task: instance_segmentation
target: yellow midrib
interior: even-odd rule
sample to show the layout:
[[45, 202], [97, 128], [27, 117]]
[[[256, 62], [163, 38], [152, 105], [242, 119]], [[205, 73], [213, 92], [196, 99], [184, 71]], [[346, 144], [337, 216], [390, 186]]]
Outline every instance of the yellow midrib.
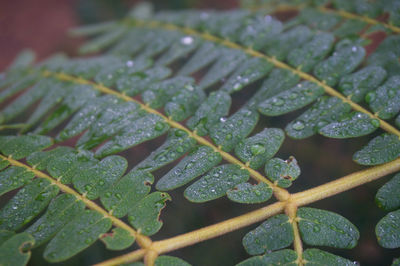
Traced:
[[255, 50], [218, 37], [207, 33], [199, 32], [190, 28], [178, 26], [173, 24], [157, 22], [158, 21], [147, 21], [129, 20], [135, 23], [134, 25], [141, 27], [154, 28], [159, 28], [167, 30], [179, 31], [183, 33], [199, 37], [209, 41], [221, 44], [227, 47], [239, 50], [249, 55], [262, 58], [273, 64], [276, 67], [287, 70], [297, 75], [303, 79], [316, 84], [324, 89], [327, 94], [338, 98], [350, 105], [352, 109], [366, 114], [373, 119], [377, 119], [380, 123], [380, 127], [387, 132], [396, 135], [400, 138], [400, 131], [385, 121], [358, 104], [352, 101], [333, 88], [329, 86], [323, 81], [321, 81], [309, 74], [298, 69], [294, 68], [287, 64], [274, 58]]
[[113, 216], [101, 207], [94, 202], [90, 200], [84, 196], [80, 194], [68, 186], [53, 178], [43, 172], [11, 158], [12, 157], [7, 157], [0, 154], [0, 159], [7, 161], [11, 164], [10, 165], [24, 168], [28, 171], [33, 173], [36, 177], [45, 179], [49, 181], [53, 184], [57, 186], [62, 192], [75, 196], [79, 200], [81, 200], [88, 208], [98, 212], [104, 216], [104, 218], [108, 218], [112, 221], [113, 225], [119, 227], [128, 231], [131, 235], [135, 237], [138, 243], [145, 243], [149, 242], [148, 237], [142, 235], [136, 231], [130, 226], [121, 220]]
[[260, 182], [263, 182], [269, 185], [273, 190], [278, 200], [283, 200], [287, 199], [288, 194], [287, 190], [281, 188], [277, 186], [267, 179], [257, 171], [251, 168], [230, 154], [224, 151], [210, 142], [206, 139], [198, 135], [179, 123], [174, 121], [160, 112], [137, 100], [131, 97], [102, 85], [96, 83], [92, 81], [69, 75], [62, 73], [56, 73], [48, 71], [43, 71], [44, 76], [51, 76], [63, 81], [75, 82], [79, 84], [90, 85], [95, 89], [105, 94], [114, 95], [119, 98], [128, 101], [134, 102], [140, 105], [143, 110], [150, 113], [160, 116], [167, 123], [172, 127], [185, 131], [189, 136], [193, 138], [199, 143], [206, 146], [211, 147], [215, 151], [219, 153], [226, 161], [239, 166], [243, 169], [249, 171], [251, 177]]
[[339, 10], [327, 7], [322, 5], [316, 7], [303, 4], [297, 6], [288, 4], [283, 4], [274, 8], [264, 5], [255, 5], [248, 8], [252, 11], [260, 11], [260, 8], [272, 8], [273, 12], [278, 12], [297, 11], [306, 8], [311, 8], [319, 10], [320, 12], [334, 14], [341, 17], [361, 21], [369, 25], [380, 25], [396, 33], [400, 33], [400, 27], [394, 25], [389, 23], [383, 22], [373, 18], [364, 15], [360, 15], [356, 14], [343, 10]]

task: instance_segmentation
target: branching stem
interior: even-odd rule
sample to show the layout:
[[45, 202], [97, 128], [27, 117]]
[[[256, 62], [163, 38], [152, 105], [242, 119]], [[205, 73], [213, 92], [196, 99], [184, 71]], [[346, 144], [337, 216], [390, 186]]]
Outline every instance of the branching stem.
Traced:
[[[290, 216], [295, 217], [293, 213], [297, 207], [303, 206], [332, 196], [359, 186], [400, 170], [400, 158], [391, 162], [356, 172], [320, 186], [297, 193], [292, 194], [288, 200], [284, 202], [277, 202], [240, 216], [226, 220], [222, 222], [180, 235], [164, 240], [153, 242], [151, 248], [161, 254], [175, 250], [201, 242], [236, 230], [264, 220], [287, 209]], [[115, 258], [105, 262], [101, 265], [115, 265], [121, 262], [131, 262], [129, 254], [128, 254], [123, 256]], [[298, 233], [297, 225], [296, 223], [295, 234], [295, 249], [298, 254], [302, 254], [302, 247]]]

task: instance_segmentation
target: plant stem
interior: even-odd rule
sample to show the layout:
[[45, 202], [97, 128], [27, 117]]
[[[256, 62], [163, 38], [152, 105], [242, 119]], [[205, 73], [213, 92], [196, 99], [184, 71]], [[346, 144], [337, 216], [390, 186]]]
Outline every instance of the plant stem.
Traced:
[[146, 250], [144, 249], [140, 249], [135, 251], [134, 251], [125, 255], [105, 261], [94, 265], [97, 266], [104, 266], [117, 265], [132, 261], [136, 261], [143, 258], [145, 256], [146, 252]]
[[[294, 212], [291, 209], [324, 199], [377, 179], [400, 170], [400, 158], [391, 162], [356, 172], [320, 186], [297, 193], [291, 195], [289, 199], [285, 202], [277, 202], [240, 216], [209, 226], [187, 233], [164, 240], [152, 242], [151, 250], [156, 250], [158, 254], [169, 252], [175, 250], [201, 242], [239, 229], [264, 220], [272, 216], [281, 212], [287, 208], [289, 212]], [[296, 222], [296, 227], [293, 227], [295, 231], [295, 249], [298, 254], [302, 254], [302, 248]], [[120, 263], [122, 257], [129, 258], [129, 254], [115, 258]], [[115, 265], [112, 258], [107, 265]], [[129, 262], [133, 260], [126, 260], [125, 262]], [[286, 207], [290, 205], [294, 205], [291, 207]]]
[[119, 227], [126, 230], [133, 236], [134, 236], [139, 244], [142, 242], [149, 243], [149, 237], [142, 235], [137, 232], [130, 226], [125, 223], [121, 220], [111, 215], [105, 210], [94, 202], [88, 199], [74, 190], [68, 186], [63, 184], [57, 180], [44, 173], [33, 168], [9, 157], [4, 156], [0, 154], [0, 159], [7, 161], [12, 165], [24, 168], [28, 171], [32, 172], [36, 177], [45, 179], [49, 181], [53, 184], [57, 186], [62, 192], [73, 195], [79, 200], [80, 200], [89, 208], [98, 212], [104, 216], [105, 218], [109, 218], [115, 226]]
[[400, 131], [388, 123], [358, 104], [352, 101], [328, 85], [323, 81], [319, 80], [313, 76], [296, 68], [292, 67], [285, 63], [276, 59], [275, 57], [271, 57], [258, 51], [240, 45], [225, 39], [206, 33], [199, 32], [190, 28], [178, 26], [172, 24], [155, 21], [147, 21], [135, 20], [129, 19], [131, 20], [126, 20], [126, 24], [133, 24], [134, 26], [148, 28], [159, 28], [167, 30], [176, 31], [199, 37], [205, 40], [221, 44], [230, 48], [240, 50], [249, 55], [262, 58], [271, 63], [276, 67], [287, 70], [297, 75], [303, 79], [314, 83], [323, 88], [327, 94], [338, 98], [350, 105], [355, 110], [366, 114], [373, 119], [377, 119], [380, 123], [380, 127], [384, 130], [399, 137], [400, 137]]
[[126, 101], [134, 102], [140, 105], [142, 109], [149, 113], [157, 115], [164, 119], [170, 126], [184, 131], [191, 137], [195, 139], [198, 143], [212, 148], [215, 151], [221, 154], [222, 157], [227, 161], [233, 164], [239, 165], [243, 169], [248, 170], [251, 176], [256, 180], [268, 184], [274, 191], [279, 200], [286, 200], [285, 196], [288, 194], [287, 190], [281, 188], [277, 186], [267, 179], [257, 171], [249, 167], [245, 164], [240, 161], [230, 154], [222, 150], [216, 146], [206, 139], [198, 135], [179, 123], [174, 121], [160, 112], [137, 100], [131, 97], [117, 91], [111, 89], [100, 84], [87, 80], [62, 73], [55, 73], [48, 71], [44, 71], [43, 74], [45, 76], [51, 76], [63, 81], [76, 82], [74, 83], [89, 85], [95, 89], [105, 94], [115, 95], [117, 97]]

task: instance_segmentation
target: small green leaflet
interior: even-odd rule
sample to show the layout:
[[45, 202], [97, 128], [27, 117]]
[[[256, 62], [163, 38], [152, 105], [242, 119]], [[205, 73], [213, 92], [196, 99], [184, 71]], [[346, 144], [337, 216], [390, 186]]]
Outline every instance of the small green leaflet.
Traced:
[[97, 150], [95, 156], [101, 158], [108, 155], [114, 154], [132, 147], [144, 142], [158, 137], [162, 135], [167, 132], [170, 127], [165, 121], [164, 119], [157, 115], [153, 114], [148, 114], [135, 120], [130, 124], [126, 126], [116, 135], [111, 138], [107, 141]]
[[167, 193], [155, 192], [148, 195], [135, 204], [131, 209], [128, 214], [128, 219], [131, 224], [140, 232], [145, 235], [149, 236], [154, 234], [159, 231], [163, 223], [159, 218], [161, 210], [165, 207], [167, 201], [172, 199]]
[[251, 137], [245, 139], [240, 142], [235, 148], [235, 153], [240, 159], [242, 161], [248, 164], [252, 169], [257, 169], [264, 165], [266, 161], [274, 156], [281, 146], [283, 142], [285, 137], [284, 133], [281, 129], [275, 128], [265, 128], [264, 130], [257, 134]]
[[120, 27], [112, 27], [108, 28], [107, 32], [106, 32], [92, 40], [86, 43], [81, 47], [80, 47], [79, 51], [81, 54], [85, 54], [98, 52], [114, 43], [114, 42], [118, 40], [126, 33], [127, 29], [128, 28], [124, 27], [118, 26]]
[[31, 254], [29, 250], [35, 242], [35, 240], [29, 233], [23, 232], [24, 233], [17, 234], [12, 237], [4, 242], [0, 247], [0, 264], [3, 266], [23, 266], [27, 264], [30, 258]]
[[211, 148], [207, 146], [200, 146], [195, 150], [185, 157], [172, 169], [157, 182], [156, 189], [164, 191], [171, 190], [184, 185], [199, 176], [205, 173], [215, 166], [221, 162], [222, 158], [220, 154], [216, 152]]
[[279, 20], [275, 19], [270, 16], [265, 16], [259, 15], [252, 18], [246, 19], [246, 23], [240, 33], [239, 37], [239, 41], [245, 46], [253, 48], [255, 50], [260, 50], [266, 46], [272, 40], [276, 38], [283, 28], [282, 24]]
[[165, 256], [159, 256], [155, 261], [155, 266], [190, 266], [190, 264], [181, 259], [176, 257], [169, 256], [163, 255]]
[[138, 170], [143, 170], [151, 172], [159, 168], [176, 160], [189, 151], [195, 146], [196, 142], [193, 138], [189, 137], [185, 131], [178, 129], [170, 129], [167, 140], [158, 149], [153, 152], [145, 159], [134, 167]]
[[141, 117], [146, 113], [139, 106], [139, 104], [132, 102], [121, 102], [123, 103], [108, 106], [101, 112], [96, 120], [92, 123], [87, 131], [81, 136], [77, 142], [76, 147], [79, 149], [91, 149], [97, 146], [107, 139], [126, 127], [128, 127], [132, 122]]
[[135, 239], [136, 238], [129, 233], [129, 232], [124, 229], [118, 227], [113, 229], [112, 228], [112, 232], [106, 233], [100, 236], [100, 240], [106, 245], [107, 249], [114, 250], [121, 250], [125, 249], [129, 247], [134, 243]]
[[341, 77], [354, 71], [360, 64], [363, 60], [366, 52], [364, 48], [360, 46], [346, 46], [341, 48], [337, 48], [335, 52], [328, 58], [316, 65], [314, 69], [314, 73], [317, 78], [326, 82], [330, 86], [336, 85]]
[[189, 117], [194, 114], [206, 97], [205, 91], [196, 86], [187, 86], [180, 90], [179, 94], [172, 97], [170, 101], [166, 104], [164, 109], [167, 116], [171, 118], [176, 121], [181, 121]]
[[400, 247], [400, 209], [389, 213], [379, 221], [377, 225], [375, 230], [378, 242], [382, 247], [394, 249]]
[[114, 106], [114, 105], [122, 103], [122, 100], [113, 95], [106, 95], [101, 97], [96, 98], [89, 102], [81, 109], [76, 113], [67, 125], [58, 135], [56, 139], [59, 141], [65, 140], [75, 136], [81, 133], [85, 130], [100, 117], [101, 113], [108, 107]]
[[196, 111], [194, 115], [187, 121], [187, 125], [191, 130], [195, 130], [198, 135], [201, 136], [207, 135], [213, 126], [219, 122], [220, 118], [226, 116], [229, 112], [231, 104], [231, 97], [226, 93], [221, 91], [217, 91], [209, 94], [208, 98], [204, 101]]
[[82, 214], [77, 216], [59, 231], [46, 247], [43, 255], [46, 260], [50, 262], [61, 262], [75, 255], [93, 244], [99, 237], [110, 229], [112, 225], [111, 219], [105, 217], [96, 211], [90, 210], [85, 210]]
[[338, 266], [336, 265], [345, 266], [353, 266], [357, 264], [357, 263], [346, 259], [336, 255], [317, 249], [308, 249], [303, 252], [303, 259], [307, 261], [305, 265], [310, 266], [319, 266], [323, 265], [330, 266]]
[[50, 137], [37, 135], [24, 135], [20, 136], [0, 136], [0, 152], [7, 156], [12, 156], [12, 158], [16, 160], [21, 159], [29, 155], [34, 152], [42, 150], [52, 145], [54, 141]]
[[246, 104], [246, 106], [252, 107], [265, 100], [277, 94], [287, 90], [293, 87], [299, 82], [300, 78], [299, 76], [290, 71], [285, 69], [276, 68], [271, 71], [268, 77], [263, 83], [260, 88], [254, 95]]
[[367, 93], [375, 89], [383, 82], [387, 75], [386, 70], [379, 66], [368, 66], [358, 71], [345, 76], [341, 79], [338, 87], [342, 92], [345, 96], [350, 96], [350, 99], [355, 102], [359, 102], [363, 101]]
[[11, 237], [15, 235], [15, 232], [13, 231], [4, 230], [0, 230], [0, 246], [7, 240], [11, 238]]
[[388, 182], [381, 187], [378, 191], [376, 195], [375, 200], [378, 206], [383, 209], [387, 211], [391, 211], [396, 209], [400, 207], [400, 173], [398, 173]]
[[296, 159], [292, 155], [287, 160], [283, 160], [279, 158], [274, 158], [268, 161], [265, 166], [265, 172], [267, 177], [273, 182], [279, 186], [285, 188], [290, 187], [293, 181], [297, 179], [301, 172], [300, 167], [299, 167]]
[[366, 95], [366, 100], [371, 108], [380, 118], [385, 119], [389, 119], [394, 117], [400, 110], [400, 76], [393, 76], [387, 80], [383, 85], [376, 89], [376, 91], [370, 92]]
[[87, 169], [85, 169], [78, 175], [74, 176], [72, 180], [75, 188], [79, 192], [86, 195], [87, 198], [93, 200], [97, 198], [101, 195], [117, 180], [123, 175], [126, 170], [127, 166], [127, 162], [125, 158], [120, 156], [109, 156], [93, 166]]
[[220, 54], [223, 50], [223, 48], [219, 47], [213, 43], [205, 41], [196, 51], [193, 56], [192, 55], [188, 61], [181, 67], [178, 73], [180, 75], [189, 75], [193, 73], [206, 66], [215, 60]]
[[56, 196], [59, 191], [58, 187], [50, 183], [50, 181], [43, 179], [34, 179], [33, 181], [24, 187], [10, 200], [7, 203], [0, 211], [0, 229], [15, 231], [19, 229], [32, 220], [43, 211], [42, 210], [46, 208], [52, 198]]
[[229, 164], [223, 164], [225, 165], [218, 166], [209, 171], [207, 174], [191, 185], [185, 190], [184, 195], [189, 201], [198, 203], [205, 202], [219, 198], [225, 195], [228, 189], [230, 189], [243, 182], [246, 182], [250, 176], [248, 170], [242, 169], [237, 165]]
[[268, 74], [274, 66], [264, 59], [256, 57], [257, 58], [249, 58], [245, 60], [237, 70], [233, 72], [233, 73], [224, 84], [220, 89], [221, 90], [226, 92], [230, 94], [240, 90], [246, 86], [262, 78]]
[[269, 116], [276, 116], [284, 114], [301, 108], [313, 102], [320, 96], [324, 94], [324, 89], [316, 84], [309, 81], [303, 81], [291, 89], [280, 93], [273, 97], [267, 99], [259, 104], [258, 109], [262, 114]]
[[181, 76], [177, 76], [170, 79], [165, 80], [158, 83], [154, 84], [142, 94], [143, 101], [151, 107], [156, 109], [164, 106], [167, 102], [171, 100], [173, 96], [179, 94], [182, 89], [195, 86], [193, 78]]
[[335, 97], [322, 96], [312, 106], [297, 118], [291, 122], [286, 126], [285, 130], [289, 137], [296, 139], [303, 139], [311, 136], [318, 132], [318, 130], [328, 124], [336, 121], [340, 118], [345, 114], [351, 110], [350, 105]]
[[103, 194], [100, 199], [104, 207], [112, 213], [112, 215], [119, 218], [124, 216], [133, 208], [135, 203], [142, 199], [142, 198], [148, 194], [151, 188], [150, 186], [154, 181], [154, 177], [150, 173], [146, 172], [132, 170], [126, 175], [120, 179], [109, 188]]
[[2, 170], [8, 166], [10, 165], [9, 161], [5, 160], [4, 161], [1, 157], [0, 160], [0, 170]]
[[310, 29], [306, 26], [300, 25], [288, 30], [288, 31], [284, 32], [269, 42], [266, 51], [269, 56], [273, 56], [280, 60], [284, 60], [287, 56], [289, 52], [305, 43], [312, 37], [312, 33]]
[[353, 112], [341, 118], [338, 122], [334, 122], [325, 126], [319, 130], [319, 133], [325, 136], [332, 138], [349, 138], [358, 137], [370, 134], [379, 128], [380, 123], [378, 119], [373, 119], [368, 115], [364, 113], [358, 112]]
[[55, 178], [64, 184], [69, 184], [75, 176], [79, 176], [79, 174], [83, 171], [93, 167], [98, 164], [98, 160], [94, 159], [92, 152], [86, 151], [80, 151], [76, 152], [68, 149], [64, 154], [56, 157], [52, 160], [48, 162], [47, 166], [47, 170], [51, 176]]
[[270, 218], [255, 229], [246, 234], [242, 241], [243, 245], [247, 252], [251, 255], [256, 255], [284, 248], [289, 246], [293, 242], [294, 236], [292, 226], [287, 215], [279, 214]]
[[240, 141], [251, 133], [258, 121], [259, 117], [258, 113], [255, 110], [244, 108], [238, 111], [228, 118], [221, 119], [221, 121], [211, 129], [210, 136], [214, 142], [219, 146], [221, 146], [221, 149], [228, 152], [232, 150], [236, 145]]
[[167, 51], [156, 61], [156, 65], [169, 65], [178, 59], [186, 56], [197, 48], [198, 45], [201, 44], [201, 39], [193, 36], [188, 35], [184, 36], [183, 36], [172, 44], [168, 51]]
[[345, 218], [333, 212], [306, 207], [303, 207], [298, 209], [297, 213], [299, 229], [301, 234], [302, 240], [309, 245], [334, 247], [337, 248], [345, 248], [350, 249], [356, 246], [358, 240], [360, 235], [356, 227], [349, 221]]
[[227, 191], [227, 197], [234, 202], [250, 204], [255, 203], [261, 203], [267, 201], [272, 195], [272, 189], [265, 183], [262, 182], [256, 185], [253, 185], [249, 183], [242, 183], [238, 185], [234, 188]]
[[18, 188], [28, 183], [35, 176], [34, 173], [33, 173], [29, 171], [25, 168], [14, 166], [12, 166], [0, 172], [0, 196], [8, 192]]
[[73, 195], [66, 194], [62, 194], [57, 197], [51, 201], [45, 214], [40, 217], [35, 223], [28, 227], [25, 231], [31, 234], [35, 239], [35, 247], [36, 247], [48, 241], [61, 229], [70, 221], [77, 216], [81, 215], [85, 207], [85, 205], [82, 201], [78, 201]]
[[399, 157], [400, 153], [400, 141], [398, 136], [386, 133], [378, 136], [373, 139], [365, 146], [361, 150], [356, 152], [353, 157], [353, 160], [362, 165], [377, 165], [392, 161]]
[[318, 33], [310, 41], [306, 43], [300, 48], [295, 49], [290, 52], [287, 59], [290, 65], [297, 68], [299, 67], [303, 72], [308, 72], [329, 53], [332, 48], [334, 40], [334, 36], [330, 33]]
[[279, 265], [290, 266], [294, 266], [298, 265], [296, 261], [298, 257], [296, 252], [292, 250], [287, 249], [282, 250], [277, 251], [273, 252], [264, 254], [266, 255], [259, 256], [255, 256], [245, 260], [235, 266], [272, 266]]
[[41, 170], [45, 170], [48, 166], [49, 163], [57, 158], [69, 153], [73, 153], [74, 149], [70, 147], [63, 146], [59, 146], [51, 150], [34, 152], [26, 158], [26, 159], [29, 165], [30, 165], [36, 169]]
[[203, 77], [199, 83], [199, 87], [202, 89], [206, 89], [213, 85], [219, 81], [224, 78], [236, 69], [242, 61], [246, 59], [247, 57], [245, 53], [241, 51], [234, 49], [225, 48], [221, 54], [220, 54], [219, 58], [208, 71], [204, 77]]

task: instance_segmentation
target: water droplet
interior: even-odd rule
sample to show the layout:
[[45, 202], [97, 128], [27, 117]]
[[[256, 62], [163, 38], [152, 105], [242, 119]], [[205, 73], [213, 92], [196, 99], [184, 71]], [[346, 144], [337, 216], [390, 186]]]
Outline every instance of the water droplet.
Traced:
[[193, 43], [193, 37], [189, 36], [184, 36], [186, 37], [181, 38], [181, 43], [185, 45], [189, 45]]
[[84, 186], [84, 188], [86, 191], [90, 191], [92, 187], [92, 186], [88, 184]]
[[320, 231], [320, 227], [316, 225], [313, 227], [313, 231], [315, 232], [319, 232]]
[[133, 67], [134, 63], [132, 60], [128, 60], [126, 63], [126, 66], [129, 67]]
[[221, 121], [222, 123], [226, 122], [227, 118], [225, 117], [221, 117], [220, 119], [220, 123]]
[[255, 144], [256, 145], [252, 145], [250, 148], [252, 154], [255, 155], [261, 154], [265, 152], [266, 150], [264, 146], [265, 145], [259, 144]]
[[105, 197], [109, 198], [111, 195], [110, 191], [109, 193], [108, 191], [106, 194], [105, 192]]
[[296, 130], [300, 130], [304, 129], [305, 126], [303, 122], [299, 121], [296, 121], [292, 126], [293, 129]]
[[290, 93], [289, 98], [289, 99], [293, 100], [299, 95], [297, 93], [294, 92]]
[[86, 244], [90, 244], [92, 241], [92, 239], [91, 238], [87, 238], [85, 241]]
[[284, 102], [282, 99], [278, 98], [273, 98], [272, 102], [274, 106], [275, 105], [277, 106], [281, 106], [285, 103]]
[[379, 127], [380, 125], [380, 121], [377, 119], [373, 119], [372, 118], [371, 123], [374, 127]]
[[177, 152], [182, 153], [184, 150], [182, 146], [178, 146], [176, 150]]
[[117, 199], [121, 199], [122, 197], [120, 193], [116, 193], [115, 196]]
[[236, 91], [240, 90], [241, 88], [241, 84], [239, 83], [235, 83], [233, 87], [233, 90]]
[[18, 209], [18, 207], [16, 206], [12, 206], [13, 211], [14, 210]]
[[351, 48], [352, 52], [356, 52], [358, 50], [356, 46], [354, 46]]
[[232, 133], [231, 135], [230, 133], [226, 135], [225, 139], [228, 140], [232, 139]]
[[105, 182], [103, 181], [99, 181], [99, 185], [102, 185], [100, 186], [104, 185]]
[[366, 95], [365, 100], [368, 104], [369, 103], [375, 100], [376, 96], [376, 93], [374, 92], [370, 92]]

